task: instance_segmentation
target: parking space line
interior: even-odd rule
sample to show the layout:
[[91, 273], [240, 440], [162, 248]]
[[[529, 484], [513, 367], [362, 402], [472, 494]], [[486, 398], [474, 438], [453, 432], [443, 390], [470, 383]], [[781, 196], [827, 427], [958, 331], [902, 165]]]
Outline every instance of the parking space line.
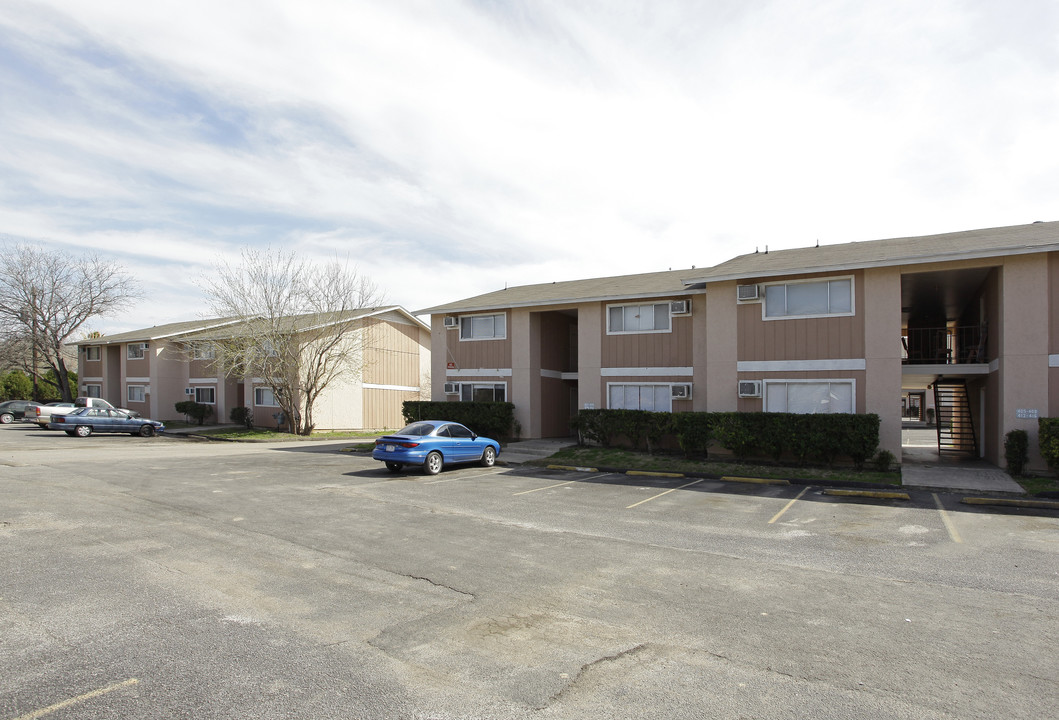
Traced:
[[955, 525], [944, 508], [937, 493], [932, 493], [935, 502], [943, 522], [953, 542], [958, 543], [962, 543], [962, 539]]
[[556, 484], [531, 490], [518, 492], [513, 494], [513, 496], [528, 494], [536, 492], [543, 490], [559, 487], [579, 482], [579, 480], [573, 480], [565, 482]]
[[35, 720], [49, 714], [84, 701], [95, 698], [121, 688], [137, 684], [139, 680], [135, 678], [131, 678], [122, 682], [84, 694], [20, 716], [13, 720]]
[[[465, 476], [459, 476], [457, 477], [450, 477], [426, 482], [425, 484], [436, 484], [454, 481], [456, 480], [467, 479]], [[505, 470], [502, 468], [498, 468], [487, 472], [482, 472], [478, 474], [471, 476], [475, 478], [498, 473]]]
[[792, 499], [777, 513], [768, 521], [768, 524], [773, 524], [808, 491], [809, 487], [806, 485], [796, 497]]
[[642, 504], [646, 503], [675, 491], [703, 482], [705, 477], [669, 490], [663, 492], [656, 495], [633, 504], [626, 507], [626, 509], [630, 509]]

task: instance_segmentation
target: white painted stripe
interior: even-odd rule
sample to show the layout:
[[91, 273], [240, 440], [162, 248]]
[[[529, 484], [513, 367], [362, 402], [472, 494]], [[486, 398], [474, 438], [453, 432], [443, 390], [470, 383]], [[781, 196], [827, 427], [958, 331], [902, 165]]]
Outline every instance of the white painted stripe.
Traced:
[[466, 368], [462, 369], [448, 369], [446, 372], [446, 377], [472, 377], [476, 378], [483, 377], [512, 377], [512, 372], [511, 368]]
[[628, 368], [601, 368], [601, 376], [606, 377], [666, 377], [670, 376], [689, 377], [693, 376], [695, 370], [691, 367], [632, 367]]
[[150, 382], [150, 377], [127, 377], [125, 380], [126, 383], [146, 383]]
[[374, 389], [389, 390], [411, 392], [421, 392], [421, 387], [374, 384], [366, 383], [361, 386], [365, 389]]
[[1049, 367], [1059, 367], [1059, 354], [1054, 354], [1049, 356]]
[[737, 363], [737, 371], [742, 372], [793, 372], [816, 371], [853, 371], [866, 369], [866, 360], [854, 358], [852, 359], [832, 359], [789, 361], [741, 361]]
[[217, 384], [218, 380], [214, 377], [215, 378], [189, 378], [189, 383], [208, 384]]

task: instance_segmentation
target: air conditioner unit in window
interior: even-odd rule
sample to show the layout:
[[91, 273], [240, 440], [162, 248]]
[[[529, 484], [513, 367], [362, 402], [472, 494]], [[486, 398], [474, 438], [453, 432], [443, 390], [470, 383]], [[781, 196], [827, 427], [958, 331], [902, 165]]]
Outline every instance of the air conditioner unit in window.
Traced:
[[191, 396], [190, 395], [195, 395], [195, 389], [190, 387], [186, 388], [185, 389], [185, 395]]
[[751, 381], [738, 381], [738, 396], [742, 398], [752, 398], [761, 397], [762, 391], [762, 384], [760, 380], [755, 380]]
[[737, 300], [741, 301], [758, 300], [759, 298], [759, 286], [756, 284], [750, 284], [746, 285], [737, 285]]
[[449, 329], [458, 327], [458, 317], [454, 316], [446, 316], [444, 319], [444, 327]]
[[460, 383], [444, 383], [444, 392], [446, 395], [459, 394], [460, 390]]
[[671, 385], [671, 398], [676, 399], [690, 399], [692, 396], [692, 386], [688, 384]]
[[670, 311], [671, 315], [686, 315], [691, 313], [691, 301], [689, 300], [670, 301]]

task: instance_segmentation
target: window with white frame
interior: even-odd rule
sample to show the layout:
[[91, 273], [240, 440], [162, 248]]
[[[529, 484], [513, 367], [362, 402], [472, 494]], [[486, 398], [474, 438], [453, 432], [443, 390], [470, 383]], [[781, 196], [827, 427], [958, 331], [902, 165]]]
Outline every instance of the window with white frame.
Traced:
[[215, 404], [215, 388], [211, 387], [194, 387], [195, 395], [195, 402], [202, 404]]
[[671, 329], [670, 302], [636, 305], [612, 305], [607, 307], [607, 334], [636, 333], [669, 332]]
[[763, 318], [769, 319], [797, 317], [846, 316], [853, 314], [853, 277], [791, 282], [766, 285]]
[[86, 361], [99, 361], [101, 358], [101, 347], [97, 345], [95, 346], [86, 346]]
[[608, 388], [608, 409], [642, 410], [660, 412], [672, 412], [672, 393], [670, 384], [653, 383], [641, 384], [609, 383]]
[[206, 346], [195, 346], [192, 350], [192, 360], [213, 360], [215, 357], [215, 349], [211, 344]]
[[84, 396], [94, 398], [101, 398], [101, 385], [95, 384], [86, 384], [84, 387]]
[[460, 329], [460, 340], [487, 340], [506, 339], [506, 314], [494, 314], [463, 316], [459, 317]]
[[148, 347], [148, 343], [130, 343], [127, 347], [127, 359], [140, 359], [144, 358]]
[[465, 382], [460, 384], [460, 399], [464, 402], [502, 402], [506, 401], [506, 384], [502, 383], [471, 383]]
[[274, 407], [278, 406], [275, 397], [274, 391], [268, 387], [258, 387], [254, 389], [254, 402], [255, 406], [263, 406]]
[[127, 388], [127, 401], [131, 403], [140, 403], [145, 402], [145, 386], [141, 385], [129, 385]]
[[765, 380], [764, 385], [764, 411], [769, 412], [780, 412], [804, 414], [831, 413], [855, 413], [854, 400], [854, 380]]

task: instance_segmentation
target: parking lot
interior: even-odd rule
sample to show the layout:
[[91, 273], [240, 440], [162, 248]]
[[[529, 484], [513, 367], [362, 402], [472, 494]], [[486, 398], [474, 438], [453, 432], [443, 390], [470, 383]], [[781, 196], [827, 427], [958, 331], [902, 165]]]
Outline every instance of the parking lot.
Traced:
[[914, 490], [907, 501], [847, 498], [817, 488], [500, 467], [447, 469], [435, 478], [415, 473], [392, 475], [365, 455], [343, 452], [343, 443], [244, 444], [120, 436], [74, 438], [13, 424], [0, 430], [0, 718], [604, 718], [631, 717], [698, 718], [1038, 718], [1051, 716], [1059, 698], [1059, 517], [1056, 512], [967, 506], [954, 494]]

